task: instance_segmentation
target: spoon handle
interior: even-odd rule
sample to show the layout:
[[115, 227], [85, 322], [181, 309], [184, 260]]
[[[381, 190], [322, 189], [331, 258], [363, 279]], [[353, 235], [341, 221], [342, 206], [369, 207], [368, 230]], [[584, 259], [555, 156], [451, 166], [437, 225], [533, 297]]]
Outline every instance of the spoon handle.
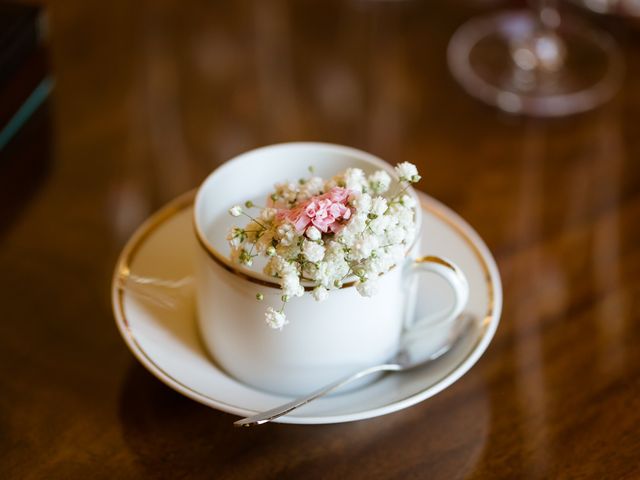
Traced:
[[377, 372], [386, 371], [397, 371], [403, 369], [399, 364], [391, 363], [387, 363], [367, 368], [333, 382], [315, 391], [310, 394], [269, 410], [234, 422], [234, 425], [238, 427], [248, 427], [267, 423], [284, 415], [351, 382]]

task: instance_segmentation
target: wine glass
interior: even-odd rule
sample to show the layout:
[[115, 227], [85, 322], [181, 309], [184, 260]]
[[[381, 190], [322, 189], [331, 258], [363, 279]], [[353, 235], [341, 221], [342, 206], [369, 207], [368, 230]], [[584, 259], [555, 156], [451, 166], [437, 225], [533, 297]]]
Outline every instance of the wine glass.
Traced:
[[468, 21], [455, 32], [448, 46], [448, 63], [453, 76], [470, 95], [508, 112], [540, 117], [558, 117], [590, 110], [609, 100], [619, 88], [623, 74], [623, 63], [620, 51], [614, 39], [607, 33], [575, 19], [560, 16], [554, 0], [538, 0], [531, 10], [506, 11]]
[[575, 4], [588, 9], [596, 13], [614, 15], [630, 19], [640, 19], [640, 0], [572, 0]]

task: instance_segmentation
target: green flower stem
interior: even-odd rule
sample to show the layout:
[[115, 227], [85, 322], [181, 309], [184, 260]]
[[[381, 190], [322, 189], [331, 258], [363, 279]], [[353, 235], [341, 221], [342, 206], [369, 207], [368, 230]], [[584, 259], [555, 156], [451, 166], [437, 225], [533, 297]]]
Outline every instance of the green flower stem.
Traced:
[[284, 309], [285, 309], [286, 302], [283, 301], [282, 304], [281, 309], [280, 307], [279, 313], [284, 313]]
[[253, 217], [247, 213], [243, 211], [242, 214], [248, 217], [249, 218], [264, 229], [266, 230], [267, 229], [263, 224]]
[[356, 275], [351, 266], [349, 266], [349, 269], [347, 273], [342, 277], [341, 282], [347, 278], [351, 275]]
[[398, 197], [404, 193], [411, 185], [410, 181], [409, 183], [408, 181], [407, 183], [404, 187], [389, 200], [389, 205], [392, 203], [394, 203]]

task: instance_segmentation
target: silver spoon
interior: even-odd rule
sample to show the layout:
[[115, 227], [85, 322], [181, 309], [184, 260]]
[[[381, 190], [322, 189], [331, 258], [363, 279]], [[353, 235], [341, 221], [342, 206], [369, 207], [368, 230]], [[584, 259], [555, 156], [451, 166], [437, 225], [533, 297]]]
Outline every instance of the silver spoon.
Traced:
[[404, 371], [426, 365], [436, 360], [455, 347], [471, 328], [474, 324], [474, 317], [468, 314], [463, 314], [456, 318], [447, 338], [440, 348], [427, 354], [421, 353], [421, 339], [424, 343], [427, 331], [432, 325], [419, 326], [409, 329], [402, 337], [400, 347], [396, 355], [386, 363], [369, 367], [335, 381], [315, 391], [310, 394], [269, 410], [234, 422], [237, 427], [248, 427], [263, 424], [271, 421], [289, 413], [294, 410], [347, 384], [374, 373], [383, 371], [396, 372]]

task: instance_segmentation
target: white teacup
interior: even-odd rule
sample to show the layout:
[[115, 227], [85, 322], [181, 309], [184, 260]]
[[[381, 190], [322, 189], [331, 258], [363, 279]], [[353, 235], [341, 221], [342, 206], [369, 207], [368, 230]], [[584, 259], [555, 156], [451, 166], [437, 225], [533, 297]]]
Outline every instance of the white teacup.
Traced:
[[[230, 206], [250, 200], [263, 202], [275, 183], [309, 176], [308, 167], [313, 166], [317, 175], [327, 179], [349, 167], [360, 168], [368, 173], [383, 169], [393, 174], [393, 168], [387, 163], [367, 153], [347, 147], [320, 143], [287, 143], [256, 149], [230, 160], [213, 172], [200, 187], [195, 201], [194, 224], [200, 248], [196, 257], [198, 322], [203, 341], [212, 356], [222, 368], [241, 381], [264, 390], [287, 395], [298, 395], [307, 393], [356, 370], [388, 360], [397, 350], [401, 333], [412, 319], [416, 292], [414, 278], [416, 272], [436, 273], [449, 284], [455, 295], [450, 310], [440, 316], [432, 334], [445, 338], [449, 332], [444, 326], [460, 314], [468, 301], [468, 283], [463, 273], [449, 261], [434, 257], [413, 258], [419, 249], [421, 210], [417, 207], [418, 237], [407, 252], [405, 264], [397, 266], [379, 278], [379, 292], [371, 298], [360, 297], [351, 281], [331, 292], [326, 300], [317, 303], [308, 293], [287, 303], [286, 312], [289, 323], [280, 331], [269, 328], [263, 319], [267, 306], [280, 307], [282, 293], [274, 279], [257, 270], [252, 270], [231, 262], [225, 237], [234, 220], [226, 214]], [[258, 293], [264, 294], [264, 301], [255, 300]]]

